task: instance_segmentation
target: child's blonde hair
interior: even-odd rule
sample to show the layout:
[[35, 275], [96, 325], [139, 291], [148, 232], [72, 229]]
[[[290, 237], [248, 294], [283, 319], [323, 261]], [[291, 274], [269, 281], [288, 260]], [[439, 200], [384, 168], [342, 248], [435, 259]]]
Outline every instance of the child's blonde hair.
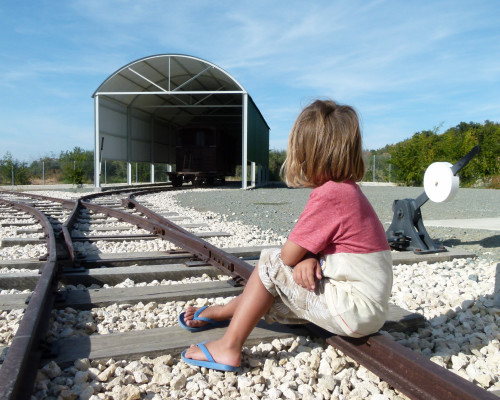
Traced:
[[352, 107], [345, 105], [339, 105], [330, 100], [316, 100], [302, 111], [295, 122], [289, 137], [287, 155], [281, 170], [281, 174], [288, 186], [297, 187], [317, 187], [330, 180], [341, 182], [349, 179], [358, 182], [364, 177], [365, 168], [362, 156], [362, 147], [358, 116]]

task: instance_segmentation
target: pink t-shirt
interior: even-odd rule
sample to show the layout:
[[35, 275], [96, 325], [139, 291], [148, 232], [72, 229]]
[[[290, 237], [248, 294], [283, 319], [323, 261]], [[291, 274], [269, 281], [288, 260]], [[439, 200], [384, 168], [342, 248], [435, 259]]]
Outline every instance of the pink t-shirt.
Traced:
[[305, 208], [298, 221], [289, 236], [291, 241], [315, 254], [320, 252], [324, 254], [349, 253], [366, 254], [390, 249], [383, 227], [371, 205], [357, 184], [351, 181], [339, 182], [328, 181], [321, 186], [314, 189], [311, 193]]

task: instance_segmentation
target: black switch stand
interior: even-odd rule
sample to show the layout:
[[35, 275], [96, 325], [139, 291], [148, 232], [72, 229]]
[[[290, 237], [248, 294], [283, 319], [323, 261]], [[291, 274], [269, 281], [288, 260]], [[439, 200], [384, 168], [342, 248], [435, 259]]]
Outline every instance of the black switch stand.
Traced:
[[[429, 199], [425, 191], [415, 199], [411, 199], [395, 200], [392, 207], [394, 213], [392, 222], [386, 232], [386, 236], [390, 246], [392, 249], [402, 251], [412, 251], [418, 254], [434, 253], [447, 251], [444, 247], [435, 243], [430, 237], [424, 226], [420, 209]], [[451, 167], [454, 176], [480, 151], [480, 146], [476, 146], [470, 152]]]

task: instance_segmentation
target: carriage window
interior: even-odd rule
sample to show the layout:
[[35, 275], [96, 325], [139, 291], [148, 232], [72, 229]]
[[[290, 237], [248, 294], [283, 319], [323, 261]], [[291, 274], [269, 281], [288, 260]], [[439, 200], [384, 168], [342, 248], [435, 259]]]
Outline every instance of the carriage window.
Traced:
[[196, 134], [196, 145], [199, 146], [205, 146], [205, 140], [206, 132], [202, 131], [197, 131]]

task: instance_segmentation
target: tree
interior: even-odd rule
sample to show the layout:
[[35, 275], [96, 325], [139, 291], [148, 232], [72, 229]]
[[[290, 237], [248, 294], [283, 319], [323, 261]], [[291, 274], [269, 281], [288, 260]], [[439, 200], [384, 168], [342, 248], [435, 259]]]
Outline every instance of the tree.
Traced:
[[61, 168], [58, 157], [53, 153], [49, 154], [37, 160], [32, 161], [29, 167], [30, 173], [32, 177], [32, 181], [35, 183], [40, 183], [43, 177], [46, 182], [59, 182], [61, 173]]
[[286, 156], [286, 150], [269, 150], [269, 181], [280, 181], [281, 179], [280, 174], [280, 170], [285, 160]]
[[93, 180], [93, 152], [89, 151], [85, 151], [79, 147], [74, 147], [73, 151], [60, 152], [60, 159], [62, 174], [62, 182], [80, 185], [84, 183], [91, 183]]
[[398, 181], [408, 185], [421, 185], [425, 171], [432, 162], [446, 161], [453, 164], [463, 157], [476, 145], [481, 145], [481, 152], [472, 159], [460, 172], [461, 186], [490, 185], [498, 180], [500, 160], [500, 124], [488, 121], [483, 124], [462, 122], [456, 126], [439, 135], [434, 131], [425, 131], [414, 134], [413, 137], [390, 147], [389, 151], [392, 157], [391, 163], [396, 167], [394, 175]]
[[7, 151], [4, 156], [2, 160], [0, 160], [0, 181], [5, 184], [22, 185], [26, 185], [31, 184], [31, 175], [28, 166], [26, 162], [21, 162], [13, 158], [10, 152]]

